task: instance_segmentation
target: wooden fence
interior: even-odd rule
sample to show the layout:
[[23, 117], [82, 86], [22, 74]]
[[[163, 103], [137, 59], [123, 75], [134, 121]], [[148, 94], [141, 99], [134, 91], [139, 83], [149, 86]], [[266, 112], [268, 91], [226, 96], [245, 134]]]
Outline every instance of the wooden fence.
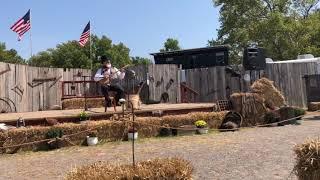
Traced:
[[274, 81], [276, 86], [281, 90], [284, 95], [286, 100], [289, 105], [302, 107], [306, 108], [308, 103], [307, 101], [306, 86], [304, 76], [307, 75], [319, 74], [319, 64], [316, 62], [309, 62], [305, 63], [287, 63], [271, 64], [267, 64], [266, 73], [269, 78]]
[[[61, 106], [62, 92], [62, 81], [81, 81], [84, 79], [76, 76], [79, 72], [85, 76], [91, 76], [95, 73], [87, 69], [69, 69], [55, 68], [33, 67], [25, 65], [13, 64], [8, 64], [0, 62], [0, 98], [4, 97], [12, 100], [15, 105], [18, 113], [19, 112], [46, 110], [56, 105]], [[130, 94], [139, 82], [146, 82], [149, 78], [149, 86], [144, 86], [141, 93], [142, 99], [146, 102], [151, 100], [156, 101], [160, 101], [164, 93], [169, 97], [168, 102], [173, 103], [177, 103], [179, 99], [179, 95], [178, 88], [180, 83], [178, 75], [178, 67], [175, 65], [151, 65], [147, 66], [136, 66], [128, 69], [135, 71], [135, 76], [133, 80], [129, 74], [121, 83]], [[83, 83], [66, 83], [64, 89], [64, 94], [84, 94]], [[94, 83], [86, 84], [86, 89], [90, 89], [85, 93], [92, 95], [99, 95], [100, 91], [99, 87]], [[89, 77], [86, 80], [92, 79]]]
[[91, 75], [91, 71], [83, 69], [72, 69], [52, 68], [31, 67], [31, 66], [15, 64], [8, 64], [0, 62], [0, 97], [4, 97], [9, 98], [13, 101], [16, 106], [18, 112], [33, 111], [44, 110], [49, 108], [55, 105], [61, 105], [61, 81], [71, 80], [81, 80], [73, 77], [75, 75], [79, 72], [83, 72], [83, 74], [87, 75]]
[[[218, 100], [228, 99], [231, 94], [235, 92], [246, 92], [250, 90], [250, 85], [257, 79], [264, 75], [275, 82], [275, 85], [282, 91], [285, 96], [287, 103], [294, 106], [307, 107], [307, 99], [305, 83], [303, 76], [306, 75], [319, 74], [319, 62], [310, 62], [306, 63], [293, 63], [267, 64], [266, 71], [244, 71], [240, 65], [232, 67], [242, 75], [238, 76], [226, 71], [226, 67], [217, 67], [197, 69], [192, 69], [184, 71], [185, 81], [184, 87], [190, 88], [199, 93], [195, 98], [193, 102], [214, 102]], [[0, 97], [10, 98], [16, 106], [18, 112], [45, 110], [55, 105], [61, 105], [62, 85], [61, 81], [79, 81], [84, 79], [76, 76], [80, 71], [83, 75], [92, 76], [91, 70], [83, 69], [70, 69], [54, 68], [32, 67], [24, 65], [0, 63]], [[177, 65], [156, 65], [152, 64], [147, 66], [137, 66], [128, 68], [136, 73], [134, 80], [128, 75], [122, 83], [129, 93], [138, 83], [143, 82], [147, 83], [142, 90], [141, 96], [144, 103], [149, 103], [163, 101], [173, 103], [181, 103], [180, 80], [181, 73]], [[98, 86], [88, 84], [89, 93], [98, 94], [99, 90]], [[84, 90], [82, 85], [78, 84], [75, 89], [78, 93], [83, 94]], [[71, 84], [67, 84], [63, 93], [68, 94], [71, 90]], [[243, 78], [245, 74], [249, 74], [251, 82], [246, 82]]]
[[177, 65], [155, 65], [153, 64], [148, 66], [148, 78], [150, 82], [149, 85], [149, 91], [150, 93], [149, 98], [152, 100], [156, 101], [160, 101], [174, 103], [180, 102], [180, 81], [179, 70]]
[[[215, 102], [218, 100], [225, 100], [229, 98], [232, 93], [239, 92], [247, 92], [252, 82], [260, 78], [265, 73], [262, 71], [246, 71], [242, 70], [241, 66], [234, 66], [232, 67], [235, 72], [239, 72], [239, 76], [238, 76], [227, 71], [225, 66], [220, 66], [216, 67], [185, 70], [186, 81], [186, 85], [200, 94], [195, 98], [195, 102]], [[250, 74], [250, 82], [246, 82], [243, 78], [245, 74]]]
[[[241, 73], [241, 77], [233, 77], [231, 73], [226, 73], [226, 67], [217, 67], [186, 70], [186, 85], [198, 92], [200, 94], [195, 98], [195, 102], [215, 102], [218, 100], [228, 99], [229, 95], [236, 92], [248, 92], [252, 83], [263, 76], [265, 76], [274, 82], [275, 86], [284, 94], [287, 104], [294, 106], [302, 107], [306, 108], [308, 103], [307, 98], [305, 81], [303, 77], [307, 75], [319, 74], [319, 64], [316, 62], [309, 62], [305, 63], [277, 63], [267, 64], [266, 71], [244, 71], [241, 66], [236, 66], [232, 68]], [[250, 77], [250, 82], [244, 81], [243, 77], [247, 73]]]

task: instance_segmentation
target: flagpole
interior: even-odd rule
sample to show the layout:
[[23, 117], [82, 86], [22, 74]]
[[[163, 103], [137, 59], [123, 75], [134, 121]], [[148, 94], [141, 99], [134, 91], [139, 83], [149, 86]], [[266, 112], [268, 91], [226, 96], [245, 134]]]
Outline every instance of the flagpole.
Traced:
[[89, 38], [90, 44], [90, 50], [89, 54], [90, 52], [90, 57], [91, 69], [91, 71], [93, 67], [91, 66], [93, 66], [92, 51], [92, 37], [91, 39], [92, 33], [91, 35], [92, 28], [91, 21], [89, 21], [90, 23], [90, 37], [89, 35], [90, 40]]
[[32, 46], [32, 30], [31, 17], [31, 9], [30, 11], [30, 21], [29, 19], [30, 23], [30, 27], [31, 25], [30, 32], [30, 47], [31, 57], [30, 57], [31, 59], [33, 55]]

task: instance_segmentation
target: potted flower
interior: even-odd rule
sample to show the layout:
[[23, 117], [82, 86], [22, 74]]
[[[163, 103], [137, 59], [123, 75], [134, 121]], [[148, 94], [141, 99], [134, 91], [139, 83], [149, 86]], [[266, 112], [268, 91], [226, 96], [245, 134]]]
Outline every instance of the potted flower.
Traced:
[[89, 146], [93, 146], [97, 144], [98, 144], [98, 140], [97, 133], [96, 131], [93, 131], [89, 133], [86, 138], [87, 138], [87, 145]]
[[138, 137], [138, 133], [136, 128], [129, 128], [128, 131], [128, 140], [134, 140], [132, 139], [136, 140]]
[[199, 120], [195, 122], [195, 126], [198, 128], [197, 131], [199, 134], [207, 134], [208, 132], [207, 123], [203, 120]]
[[83, 111], [79, 114], [79, 118], [80, 122], [84, 122], [84, 121], [88, 120], [89, 116], [88, 113], [87, 113], [84, 111]]

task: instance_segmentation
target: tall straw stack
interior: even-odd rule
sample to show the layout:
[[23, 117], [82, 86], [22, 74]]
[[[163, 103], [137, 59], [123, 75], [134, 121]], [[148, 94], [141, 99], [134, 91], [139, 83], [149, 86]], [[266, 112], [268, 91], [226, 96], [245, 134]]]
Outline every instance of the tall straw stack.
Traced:
[[261, 78], [253, 83], [251, 87], [252, 92], [256, 93], [262, 97], [265, 101], [265, 105], [268, 107], [279, 107], [284, 105], [285, 103], [285, 99], [281, 92], [274, 86], [274, 82], [266, 78]]
[[241, 114], [243, 118], [242, 126], [249, 126], [263, 123], [263, 118], [264, 114], [268, 111], [264, 104], [264, 100], [259, 94], [253, 93], [235, 93], [231, 95], [230, 99], [232, 103], [232, 105], [235, 111]]

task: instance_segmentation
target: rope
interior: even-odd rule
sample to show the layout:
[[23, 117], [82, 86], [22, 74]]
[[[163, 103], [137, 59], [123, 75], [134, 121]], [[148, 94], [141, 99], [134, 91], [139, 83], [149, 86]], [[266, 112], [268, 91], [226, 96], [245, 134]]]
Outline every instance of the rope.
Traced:
[[[138, 124], [145, 124], [151, 126], [162, 128], [171, 129], [184, 130], [188, 130], [192, 131], [200, 129], [201, 128], [188, 128], [174, 127], [157, 125], [143, 122], [138, 122], [130, 120], [124, 120], [124, 119], [120, 121], [135, 123]], [[0, 147], [0, 150], [10, 148], [18, 147], [36, 144], [46, 142], [53, 140], [57, 140], [57, 138], [49, 138], [47, 139], [36, 141], [25, 143], [14, 145], [2, 147]], [[94, 128], [93, 128], [75, 133], [67, 135], [62, 136], [60, 139], [65, 140], [65, 138], [66, 138], [78, 135], [83, 133], [92, 131], [97, 129], [98, 127]], [[234, 128], [232, 129], [210, 129], [210, 131], [233, 131], [237, 130], [244, 129], [244, 128]], [[258, 125], [246, 127], [245, 128], [251, 128], [264, 127], [269, 125], [276, 124], [274, 123], [270, 123], [268, 124]], [[281, 123], [291, 121], [295, 119], [305, 117], [303, 116], [299, 116], [297, 117], [285, 120], [278, 122], [277, 123]]]
[[[14, 145], [2, 147], [0, 147], [0, 150], [3, 149], [18, 147], [30, 145], [46, 142], [54, 140], [57, 140], [57, 138], [49, 138], [47, 139], [36, 141], [25, 143]], [[66, 138], [78, 135], [83, 133], [92, 131], [98, 128], [92, 128], [90, 129], [78, 132], [73, 134], [65, 135], [58, 139], [61, 140], [65, 140], [65, 138]]]
[[[156, 127], [169, 129], [186, 130], [191, 130], [189, 131], [198, 130], [202, 128], [188, 128], [176, 127], [164, 126], [152, 124], [144, 122], [140, 122], [129, 120], [120, 120], [123, 121], [139, 124], [145, 124], [150, 126], [154, 126]], [[258, 125], [245, 127], [243, 128], [224, 129], [210, 129], [210, 131], [227, 131], [238, 130], [246, 128], [251, 128], [264, 127], [269, 126], [275, 124], [275, 123], [267, 123], [269, 124]], [[276, 123], [282, 123], [294, 120], [298, 118], [301, 118], [305, 116], [299, 116], [297, 117], [296, 117], [289, 119], [277, 122]]]

